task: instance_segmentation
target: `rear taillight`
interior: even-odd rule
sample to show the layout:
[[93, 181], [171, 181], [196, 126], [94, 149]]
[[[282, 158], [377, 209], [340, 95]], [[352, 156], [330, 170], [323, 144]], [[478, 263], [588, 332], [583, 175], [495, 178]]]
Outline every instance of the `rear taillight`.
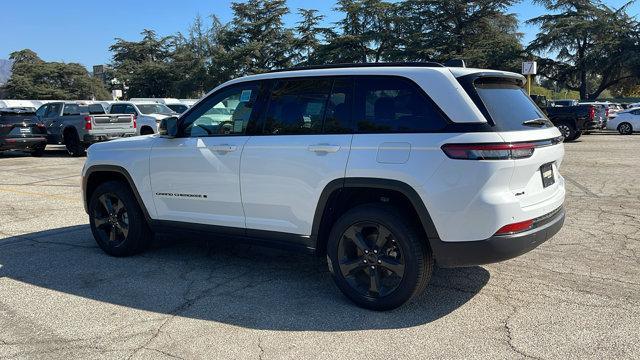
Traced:
[[447, 156], [452, 159], [475, 160], [497, 160], [520, 159], [527, 158], [532, 156], [536, 145], [532, 143], [499, 143], [497, 144], [446, 144], [442, 146], [442, 149]]
[[524, 231], [531, 229], [533, 226], [534, 221], [532, 220], [527, 220], [521, 222], [509, 224], [505, 226], [504, 226], [497, 231], [495, 235], [501, 235], [518, 233]]
[[134, 129], [137, 128], [137, 116], [135, 115], [133, 115], [133, 127]]
[[90, 116], [86, 116], [84, 117], [85, 125], [85, 130], [92, 130], [92, 117]]
[[606, 118], [610, 117], [609, 116], [609, 109], [606, 109], [605, 114]]
[[595, 111], [596, 113], [595, 107], [591, 106], [589, 109], [589, 118], [590, 120], [594, 120], [595, 118]]

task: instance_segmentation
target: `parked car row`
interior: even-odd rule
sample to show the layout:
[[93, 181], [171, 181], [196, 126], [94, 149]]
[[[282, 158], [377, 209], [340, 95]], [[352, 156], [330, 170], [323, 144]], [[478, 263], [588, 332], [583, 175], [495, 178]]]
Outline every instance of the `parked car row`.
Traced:
[[38, 102], [31, 100], [2, 100], [0, 111], [0, 151], [11, 150], [25, 150], [37, 156], [42, 154], [46, 144], [63, 144], [72, 156], [82, 156], [90, 145], [94, 143], [124, 137], [155, 134], [158, 130], [158, 125], [161, 120], [188, 110], [189, 106], [177, 99], [133, 99], [129, 101], [46, 101], [38, 107], [32, 106]]
[[636, 131], [640, 131], [640, 125], [637, 125], [640, 104], [628, 104], [624, 105], [616, 103], [606, 102], [581, 102], [569, 99], [548, 101], [544, 96], [534, 96], [531, 97], [545, 113], [549, 119], [562, 133], [566, 141], [572, 141], [578, 139], [581, 135], [586, 134], [594, 130], [600, 130], [605, 129], [616, 130], [623, 134], [630, 134]]

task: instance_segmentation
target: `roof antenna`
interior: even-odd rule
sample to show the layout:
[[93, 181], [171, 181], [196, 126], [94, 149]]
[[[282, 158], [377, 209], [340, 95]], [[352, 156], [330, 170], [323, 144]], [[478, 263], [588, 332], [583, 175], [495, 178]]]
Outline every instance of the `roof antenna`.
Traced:
[[466, 68], [466, 65], [464, 60], [462, 59], [449, 59], [451, 60], [446, 61], [443, 65], [447, 67], [459, 67]]

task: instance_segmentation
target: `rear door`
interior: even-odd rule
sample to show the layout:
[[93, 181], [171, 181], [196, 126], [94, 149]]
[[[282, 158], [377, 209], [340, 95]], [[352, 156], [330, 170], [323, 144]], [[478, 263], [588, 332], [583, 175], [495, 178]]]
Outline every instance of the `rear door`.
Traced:
[[[280, 79], [271, 82], [266, 111], [257, 129], [244, 148], [241, 167], [241, 186], [248, 235], [268, 236], [269, 232], [286, 233], [307, 236], [311, 234], [312, 223], [320, 195], [330, 181], [344, 177], [352, 138], [351, 122], [352, 80], [347, 78], [316, 77]], [[307, 245], [301, 237], [302, 245]]]

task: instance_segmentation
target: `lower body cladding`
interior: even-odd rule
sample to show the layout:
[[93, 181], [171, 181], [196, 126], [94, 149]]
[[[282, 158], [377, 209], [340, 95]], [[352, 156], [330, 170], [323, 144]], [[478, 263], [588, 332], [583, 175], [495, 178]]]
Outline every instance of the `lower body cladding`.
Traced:
[[565, 209], [561, 207], [552, 212], [533, 220], [533, 225], [529, 230], [512, 234], [496, 235], [484, 240], [459, 242], [447, 242], [436, 239], [429, 239], [437, 264], [442, 267], [461, 267], [479, 265], [504, 261], [524, 254], [534, 249], [552, 237], [562, 228], [565, 217]]
[[46, 137], [18, 137], [16, 138], [0, 138], [0, 151], [13, 150], [36, 150], [40, 148], [44, 148], [47, 143]]

